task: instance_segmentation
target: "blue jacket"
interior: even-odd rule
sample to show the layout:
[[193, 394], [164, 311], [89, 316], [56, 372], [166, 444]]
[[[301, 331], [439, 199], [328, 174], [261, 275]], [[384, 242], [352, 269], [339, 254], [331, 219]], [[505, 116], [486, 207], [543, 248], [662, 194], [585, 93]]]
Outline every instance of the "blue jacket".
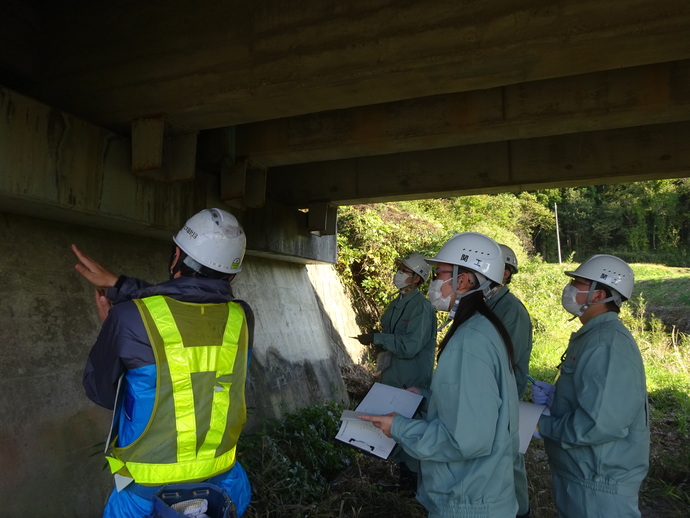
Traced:
[[[181, 277], [154, 286], [135, 279], [120, 277], [115, 286], [109, 289], [107, 295], [113, 304], [87, 360], [83, 381], [87, 396], [97, 404], [115, 411], [113, 424], [119, 446], [126, 446], [138, 438], [146, 427], [153, 408], [156, 384], [156, 367], [154, 354], [138, 309], [132, 299], [160, 295], [191, 303], [219, 303], [234, 300], [228, 280]], [[129, 490], [118, 491], [114, 490], [109, 499], [104, 516], [131, 517], [142, 517], [141, 511], [150, 512], [151, 502]], [[248, 505], [251, 497], [249, 482], [240, 464], [236, 463], [223, 480], [213, 479], [217, 484], [227, 488], [238, 509], [238, 515], [242, 514]], [[254, 319], [250, 307], [245, 303], [239, 301], [245, 311], [249, 333], [249, 346], [251, 351]], [[118, 395], [118, 382], [122, 376], [121, 386]]]
[[[645, 374], [642, 358], [634, 339], [614, 312], [608, 312], [593, 318], [572, 334], [555, 388], [555, 393], [550, 416], [542, 416], [539, 421], [539, 432], [544, 439], [550, 465], [553, 473], [594, 491], [637, 497], [640, 485], [648, 470], [650, 435]], [[606, 516], [619, 516], [614, 508]], [[579, 515], [585, 516], [584, 507]], [[560, 501], [556, 493], [556, 505]]]
[[436, 312], [428, 299], [417, 288], [405, 296], [398, 295], [387, 308], [381, 320], [383, 332], [374, 334], [373, 343], [378, 344], [393, 354], [392, 363], [381, 373], [381, 382], [399, 388], [415, 387], [429, 388], [433, 370], [436, 345]]
[[518, 451], [518, 401], [515, 382], [506, 350], [499, 333], [490, 321], [480, 314], [476, 314], [458, 327], [439, 358], [432, 380], [428, 414], [425, 419], [410, 419], [400, 416], [394, 418], [390, 433], [409, 455], [420, 460], [421, 475], [418, 488], [418, 499], [434, 516], [451, 517], [507, 517], [516, 515], [517, 507], [513, 481], [513, 463]]

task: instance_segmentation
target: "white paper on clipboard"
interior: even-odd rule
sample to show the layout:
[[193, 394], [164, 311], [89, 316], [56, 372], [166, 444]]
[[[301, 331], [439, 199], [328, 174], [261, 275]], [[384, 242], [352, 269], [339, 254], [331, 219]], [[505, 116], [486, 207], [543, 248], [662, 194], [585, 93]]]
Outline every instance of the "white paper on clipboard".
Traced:
[[355, 411], [345, 411], [341, 417], [342, 424], [336, 438], [341, 441], [384, 459], [388, 457], [396, 444], [394, 439], [387, 437], [371, 423], [358, 418], [359, 414], [378, 415], [385, 415], [393, 412], [411, 418], [414, 414], [423, 399], [421, 395], [405, 390], [379, 383], [374, 384]]
[[519, 405], [519, 437], [520, 439], [519, 452], [525, 454], [532, 438], [539, 419], [542, 414], [548, 408], [544, 405], [538, 405], [520, 400]]

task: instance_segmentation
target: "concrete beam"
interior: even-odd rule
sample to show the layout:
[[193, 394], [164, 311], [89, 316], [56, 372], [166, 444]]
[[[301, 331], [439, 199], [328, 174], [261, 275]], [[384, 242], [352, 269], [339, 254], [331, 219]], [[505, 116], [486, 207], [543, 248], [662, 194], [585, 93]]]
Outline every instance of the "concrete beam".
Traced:
[[243, 210], [250, 208], [263, 208], [266, 203], [266, 190], [267, 172], [266, 168], [254, 164], [246, 158], [239, 158], [233, 162], [223, 160], [221, 164], [220, 178], [221, 192], [220, 196], [223, 201], [236, 208]]
[[584, 0], [555, 3], [541, 0], [478, 2], [401, 2], [397, 0], [377, 0], [370, 2], [330, 2], [307, 0], [298, 5], [272, 0], [257, 4], [204, 0], [173, 0], [165, 2], [115, 2], [84, 5], [78, 10], [59, 11], [46, 27], [48, 46], [42, 84], [34, 95], [105, 127], [126, 130], [131, 120], [161, 112], [194, 129], [204, 129], [426, 96], [478, 90], [547, 79], [690, 58], [690, 11], [686, 0], [666, 0], [663, 5], [647, 0], [628, 0], [622, 8], [619, 0]]
[[[167, 184], [135, 176], [131, 171], [131, 144], [129, 140], [4, 88], [0, 87], [0, 172], [0, 211], [27, 215], [34, 217], [168, 240], [182, 225], [188, 217], [204, 207], [225, 205], [219, 200], [218, 177], [200, 173], [193, 182]], [[335, 237], [316, 237], [308, 231], [305, 213], [273, 204], [270, 209], [237, 214], [248, 234], [248, 254], [255, 246], [257, 255], [304, 263], [321, 262], [334, 262], [336, 251]]]
[[132, 172], [140, 176], [168, 183], [194, 180], [197, 142], [197, 132], [184, 128], [177, 127], [163, 115], [133, 121], [131, 134], [132, 148]]
[[320, 199], [334, 205], [341, 205], [524, 190], [690, 176], [690, 121], [657, 125], [482, 144], [344, 160], [279, 167], [269, 170], [269, 196], [297, 207], [305, 206], [308, 200]]
[[264, 257], [286, 261], [304, 263], [335, 263], [337, 259], [337, 240], [335, 235], [317, 235], [308, 229], [308, 214], [291, 207], [268, 200], [265, 207], [261, 209], [249, 209], [242, 214], [241, 222], [248, 237], [248, 253], [254, 256]]
[[170, 229], [180, 228], [186, 216], [205, 206], [205, 188], [198, 185], [191, 189], [189, 184], [167, 185], [136, 177], [131, 173], [131, 144], [129, 140], [9, 90], [0, 87], [0, 113], [6, 114], [0, 120], [0, 208], [22, 213], [35, 217], [61, 218], [95, 227], [119, 228], [128, 232], [138, 228], [141, 234], [170, 236]]
[[325, 112], [242, 125], [236, 128], [237, 151], [268, 167], [350, 158], [518, 139], [690, 120], [690, 60], [678, 61], [519, 84], [499, 88], [427, 97], [391, 103]]
[[326, 203], [319, 203], [311, 203], [308, 209], [308, 229], [312, 232], [314, 232], [321, 236], [330, 235], [336, 235], [337, 231], [337, 207], [333, 207]]

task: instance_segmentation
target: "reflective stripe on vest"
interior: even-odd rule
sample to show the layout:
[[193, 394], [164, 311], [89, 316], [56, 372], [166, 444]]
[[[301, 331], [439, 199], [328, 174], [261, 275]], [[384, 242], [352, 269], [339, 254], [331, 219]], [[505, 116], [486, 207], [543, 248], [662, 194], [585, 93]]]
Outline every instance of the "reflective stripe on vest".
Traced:
[[113, 447], [108, 458], [112, 472], [131, 477], [139, 484], [158, 485], [168, 483], [205, 480], [234, 466], [236, 443], [246, 417], [244, 394], [247, 358], [247, 332], [244, 312], [238, 303], [208, 304], [191, 304], [160, 296], [134, 300], [143, 319], [156, 358], [157, 376], [155, 404], [148, 424], [141, 436], [130, 445], [123, 447]]

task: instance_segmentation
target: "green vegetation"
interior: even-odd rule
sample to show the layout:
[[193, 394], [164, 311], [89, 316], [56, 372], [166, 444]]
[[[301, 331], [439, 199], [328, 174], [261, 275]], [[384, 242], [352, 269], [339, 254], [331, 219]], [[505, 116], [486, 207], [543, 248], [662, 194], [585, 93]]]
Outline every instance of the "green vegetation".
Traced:
[[251, 506], [245, 515], [246, 518], [261, 517], [323, 517], [362, 518], [378, 516], [393, 516], [397, 518], [421, 518], [426, 515], [421, 506], [408, 497], [402, 497], [397, 493], [383, 491], [377, 480], [393, 480], [390, 465], [380, 459], [366, 455], [334, 439], [340, 425], [338, 418], [343, 409], [331, 402], [322, 406], [312, 407], [290, 414], [281, 422], [270, 423], [261, 433], [240, 438], [239, 448], [242, 453], [239, 458], [245, 468], [252, 483], [254, 494]]
[[[516, 250], [521, 271], [512, 279], [511, 290], [524, 301], [534, 323], [534, 344], [530, 372], [536, 379], [552, 380], [571, 333], [580, 327], [560, 306], [561, 291], [567, 280], [563, 274], [593, 253], [612, 253], [630, 261], [637, 279], [632, 299], [624, 307], [620, 316], [636, 338], [645, 362], [649, 397], [652, 438], [649, 474], [642, 489], [640, 503], [644, 517], [690, 517], [690, 315], [690, 268], [686, 267], [690, 249], [690, 180], [666, 180], [636, 184], [545, 191], [538, 193], [507, 194], [340, 208], [338, 273], [351, 294], [361, 329], [375, 327], [394, 289], [391, 280], [395, 259], [416, 251], [430, 256], [454, 233], [471, 230], [484, 233]], [[338, 427], [339, 408], [329, 404], [292, 414], [284, 422], [268, 424], [263, 432], [240, 440], [241, 460], [248, 470], [256, 493], [248, 517], [361, 517], [386, 516], [421, 518], [427, 513], [408, 495], [383, 491], [379, 482], [396, 482], [394, 465], [357, 452], [333, 439]], [[550, 495], [550, 474], [542, 442], [535, 440], [526, 454], [534, 518], [550, 518], [556, 515]], [[553, 203], [558, 203], [565, 263], [547, 263], [543, 257], [556, 261]], [[364, 368], [361, 377], [371, 376]], [[359, 380], [365, 387], [370, 379]]]
[[[558, 209], [561, 243], [564, 250], [577, 251], [576, 261], [580, 262], [593, 253], [612, 253], [632, 263], [661, 263], [673, 266], [686, 266], [690, 257], [688, 238], [690, 227], [690, 179], [663, 180], [539, 191], [536, 195], [540, 203], [552, 211], [556, 202]], [[546, 260], [554, 262], [558, 260], [553, 226], [546, 225], [540, 229], [532, 226], [534, 239], [532, 245]]]

